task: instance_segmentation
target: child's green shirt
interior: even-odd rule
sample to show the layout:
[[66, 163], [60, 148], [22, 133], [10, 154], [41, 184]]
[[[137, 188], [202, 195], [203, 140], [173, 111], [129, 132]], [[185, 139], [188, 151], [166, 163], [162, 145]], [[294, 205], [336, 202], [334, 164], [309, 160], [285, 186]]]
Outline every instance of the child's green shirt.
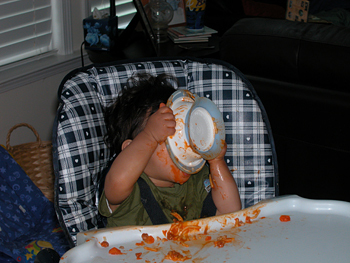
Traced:
[[[205, 187], [208, 185], [209, 171], [208, 167], [204, 166], [202, 170], [196, 174], [191, 175], [188, 181], [182, 185], [176, 184], [172, 188], [164, 187], [158, 187], [154, 185], [147, 175], [143, 173], [141, 176], [149, 186], [155, 198], [169, 222], [172, 223], [174, 218], [171, 214], [171, 212], [176, 212], [183, 217], [184, 220], [191, 220], [200, 218], [203, 203], [208, 193]], [[153, 225], [141, 201], [140, 194], [140, 190], [138, 184], [136, 183], [132, 192], [120, 205], [112, 214], [110, 211], [103, 191], [99, 204], [99, 211], [101, 215], [107, 217], [107, 227], [135, 225]]]

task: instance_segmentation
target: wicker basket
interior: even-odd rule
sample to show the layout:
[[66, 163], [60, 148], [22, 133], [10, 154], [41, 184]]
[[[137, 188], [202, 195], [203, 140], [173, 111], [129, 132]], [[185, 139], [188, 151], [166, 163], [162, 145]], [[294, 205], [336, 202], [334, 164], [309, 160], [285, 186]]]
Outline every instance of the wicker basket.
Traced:
[[[8, 132], [6, 142], [6, 148], [7, 150], [35, 184], [43, 193], [49, 200], [53, 202], [54, 198], [54, 176], [52, 158], [52, 145], [51, 141], [41, 141], [39, 135], [35, 129], [30, 125], [25, 123], [21, 123], [12, 127]], [[10, 137], [12, 132], [19, 127], [26, 127], [32, 130], [38, 140], [35, 142], [27, 143], [14, 146], [10, 146]]]

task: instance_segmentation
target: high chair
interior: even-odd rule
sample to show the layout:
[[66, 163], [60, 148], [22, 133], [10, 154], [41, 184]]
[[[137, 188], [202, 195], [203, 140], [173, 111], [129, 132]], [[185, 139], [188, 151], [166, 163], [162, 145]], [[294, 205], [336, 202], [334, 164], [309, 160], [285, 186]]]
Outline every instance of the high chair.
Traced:
[[61, 225], [69, 241], [71, 247], [76, 246], [76, 235], [80, 232], [103, 227], [103, 221], [98, 213], [99, 191], [99, 183], [101, 176], [101, 171], [106, 167], [111, 154], [103, 141], [106, 131], [103, 115], [104, 109], [113, 102], [121, 88], [125, 86], [129, 78], [136, 72], [147, 72], [154, 75], [166, 73], [176, 76], [179, 83], [177, 89], [186, 89], [202, 97], [206, 97], [212, 100], [221, 112], [225, 123], [227, 148], [226, 161], [238, 186], [243, 208], [251, 206], [262, 200], [271, 198], [278, 195], [278, 169], [274, 142], [268, 118], [264, 108], [253, 87], [241, 72], [231, 65], [218, 60], [180, 57], [176, 58], [154, 58], [142, 60], [128, 60], [106, 65], [93, 65], [77, 69], [68, 74], [63, 80], [58, 90], [59, 105], [53, 128], [53, 157], [55, 177], [55, 208]]

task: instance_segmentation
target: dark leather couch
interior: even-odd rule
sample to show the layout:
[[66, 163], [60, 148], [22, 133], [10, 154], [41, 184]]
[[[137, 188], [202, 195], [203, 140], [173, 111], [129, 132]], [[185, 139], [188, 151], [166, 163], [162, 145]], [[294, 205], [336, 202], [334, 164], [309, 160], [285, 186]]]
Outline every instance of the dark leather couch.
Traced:
[[253, 85], [267, 110], [275, 140], [279, 166], [280, 194], [297, 194], [303, 197], [319, 199], [330, 199], [350, 201], [350, 192], [347, 181], [350, 174], [350, 140], [349, 136], [350, 118], [350, 28], [328, 24], [322, 24], [293, 22], [282, 19], [258, 18], [244, 18], [239, 20], [222, 35], [220, 47], [220, 58], [232, 64], [244, 73]]

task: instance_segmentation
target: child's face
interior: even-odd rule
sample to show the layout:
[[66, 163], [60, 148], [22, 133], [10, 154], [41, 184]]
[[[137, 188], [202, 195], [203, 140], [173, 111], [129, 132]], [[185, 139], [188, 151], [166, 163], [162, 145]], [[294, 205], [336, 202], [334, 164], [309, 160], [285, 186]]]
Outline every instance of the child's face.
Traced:
[[183, 184], [189, 179], [190, 175], [182, 171], [175, 165], [170, 156], [166, 148], [166, 143], [161, 143], [163, 144], [158, 145], [156, 150], [153, 154], [148, 164], [145, 169], [145, 172], [154, 183], [156, 186], [165, 187], [171, 187], [175, 183]]

